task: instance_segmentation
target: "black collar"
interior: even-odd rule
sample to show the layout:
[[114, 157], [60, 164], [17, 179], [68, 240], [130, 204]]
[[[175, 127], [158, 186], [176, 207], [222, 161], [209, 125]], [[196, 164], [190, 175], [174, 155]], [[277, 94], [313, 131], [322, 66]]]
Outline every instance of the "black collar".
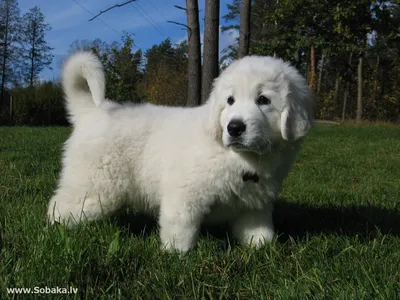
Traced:
[[259, 180], [259, 176], [255, 173], [251, 173], [247, 172], [243, 175], [243, 181], [247, 182], [245, 181], [251, 180], [255, 182], [256, 184]]

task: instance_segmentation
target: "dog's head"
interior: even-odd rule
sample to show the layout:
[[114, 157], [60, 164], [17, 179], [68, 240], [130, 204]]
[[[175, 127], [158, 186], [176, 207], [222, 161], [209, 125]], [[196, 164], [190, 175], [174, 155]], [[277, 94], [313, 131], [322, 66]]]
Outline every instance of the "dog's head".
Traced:
[[267, 152], [273, 144], [283, 140], [294, 141], [304, 136], [312, 125], [312, 107], [311, 94], [305, 80], [295, 68], [279, 59], [257, 56], [248, 56], [234, 62], [215, 80], [209, 101], [210, 114], [209, 127], [211, 132], [217, 139], [221, 139], [224, 146], [231, 147], [237, 151], [249, 151], [261, 154]]

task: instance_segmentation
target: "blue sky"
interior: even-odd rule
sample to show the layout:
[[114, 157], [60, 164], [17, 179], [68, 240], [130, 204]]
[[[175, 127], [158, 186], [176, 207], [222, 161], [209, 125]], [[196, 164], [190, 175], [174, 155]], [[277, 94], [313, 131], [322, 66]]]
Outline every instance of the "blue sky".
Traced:
[[[100, 11], [116, 4], [125, 2], [125, 0], [109, 0], [105, 1], [97, 0], [66, 0], [62, 1], [56, 0], [18, 0], [22, 15], [35, 5], [39, 7], [44, 14], [46, 22], [50, 24], [53, 29], [46, 35], [46, 40], [53, 49], [54, 59], [52, 65], [53, 70], [44, 70], [40, 77], [44, 79], [54, 79], [59, 77], [61, 63], [65, 56], [72, 42], [76, 40], [92, 40], [98, 38], [107, 42], [120, 41], [123, 31], [133, 32], [136, 47], [145, 50], [169, 37], [174, 44], [186, 38], [187, 33], [182, 27], [166, 22], [170, 20], [186, 24], [186, 16], [184, 11], [177, 9], [173, 5], [185, 6], [185, 0], [139, 0], [120, 8], [115, 8], [102, 15], [97, 19], [90, 22], [88, 20]], [[220, 35], [220, 51], [235, 40], [237, 33], [225, 33]], [[201, 29], [203, 26], [205, 5], [203, 0], [199, 0]], [[221, 0], [221, 16], [227, 12], [226, 4], [231, 3], [231, 0]], [[221, 25], [225, 24], [221, 18]]]

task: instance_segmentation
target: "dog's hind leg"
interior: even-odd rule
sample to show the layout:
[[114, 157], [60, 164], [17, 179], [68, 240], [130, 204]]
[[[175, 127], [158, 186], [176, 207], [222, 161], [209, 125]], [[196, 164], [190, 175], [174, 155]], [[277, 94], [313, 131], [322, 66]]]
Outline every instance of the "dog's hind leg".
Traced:
[[59, 222], [71, 227], [81, 221], [91, 221], [99, 219], [103, 217], [108, 216], [118, 209], [116, 201], [109, 201], [112, 199], [107, 199], [104, 195], [97, 193], [91, 193], [90, 195], [74, 191], [70, 191], [61, 189], [56, 194], [50, 201], [47, 215], [50, 223]]

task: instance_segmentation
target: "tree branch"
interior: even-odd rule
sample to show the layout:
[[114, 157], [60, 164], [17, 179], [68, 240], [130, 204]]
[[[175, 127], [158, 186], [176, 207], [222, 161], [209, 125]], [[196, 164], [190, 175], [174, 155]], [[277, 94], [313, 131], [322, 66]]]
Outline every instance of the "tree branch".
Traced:
[[91, 21], [93, 20], [102, 14], [112, 9], [117, 7], [121, 7], [126, 5], [132, 2], [137, 1], [135, 0], [129, 0], [121, 4], [117, 4], [102, 11], [90, 19], [88, 20]]
[[183, 10], [187, 11], [185, 10], [187, 9], [181, 6], [175, 5], [173, 6], [179, 9]]
[[185, 24], [173, 21], [167, 21], [168, 23], [172, 23], [178, 25], [183, 26], [190, 30], [190, 28]]

